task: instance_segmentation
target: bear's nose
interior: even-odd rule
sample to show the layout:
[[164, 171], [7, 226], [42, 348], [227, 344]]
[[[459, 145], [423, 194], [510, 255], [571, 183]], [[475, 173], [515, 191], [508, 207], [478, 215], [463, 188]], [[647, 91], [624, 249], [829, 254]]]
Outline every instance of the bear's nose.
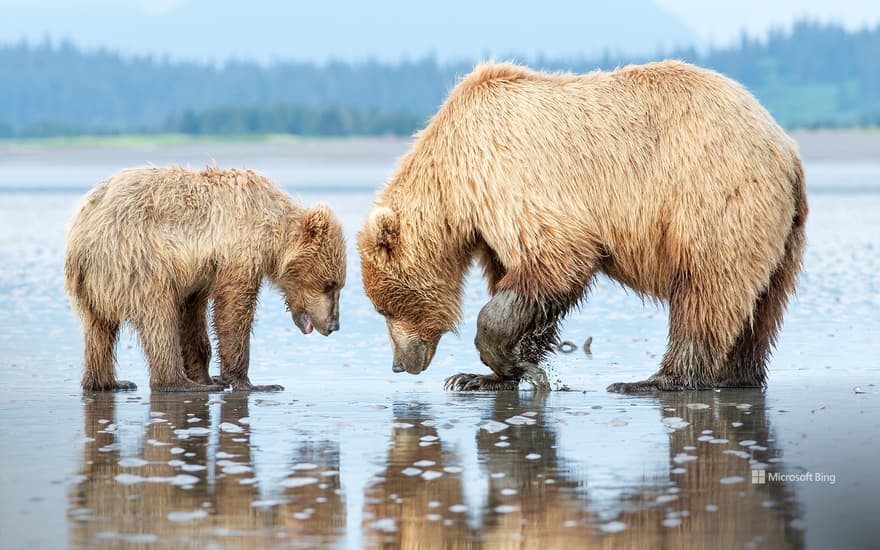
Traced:
[[403, 364], [398, 362], [399, 363], [394, 363], [392, 367], [392, 371], [395, 373], [400, 373], [405, 371]]
[[328, 334], [339, 330], [339, 321], [337, 320], [333, 320], [328, 326], [327, 331], [328, 329]]

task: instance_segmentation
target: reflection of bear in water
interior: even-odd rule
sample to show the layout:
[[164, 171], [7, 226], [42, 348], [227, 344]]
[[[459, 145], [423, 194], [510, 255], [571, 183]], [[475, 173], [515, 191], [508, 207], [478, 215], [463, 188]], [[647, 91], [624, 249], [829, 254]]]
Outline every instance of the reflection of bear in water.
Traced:
[[[792, 487], [782, 483], [752, 484], [751, 477], [752, 468], [777, 469], [779, 465], [767, 461], [779, 459], [780, 452], [776, 447], [762, 391], [728, 391], [719, 393], [664, 393], [659, 400], [664, 418], [677, 416], [689, 424], [673, 430], [669, 435], [670, 481], [675, 491], [662, 496], [675, 499], [663, 504], [654, 504], [641, 512], [623, 514], [618, 520], [635, 526], [644, 525], [644, 535], [650, 536], [649, 526], [655, 529], [654, 536], [670, 548], [748, 547], [758, 540], [766, 548], [803, 548], [804, 534], [791, 526], [791, 521], [799, 516], [800, 510]], [[631, 535], [632, 547], [643, 547], [645, 539]], [[661, 527], [663, 521], [682, 521], [678, 528]], [[742, 446], [739, 441], [756, 440], [756, 446]], [[681, 460], [694, 455], [694, 460]]]
[[[462, 397], [459, 407], [478, 406], [483, 410], [481, 425], [493, 420], [496, 430], [479, 429], [476, 433], [478, 479], [460, 469], [465, 453], [441, 438], [434, 424], [440, 422], [426, 405], [403, 402], [394, 404], [394, 422], [386, 468], [366, 490], [365, 526], [368, 547], [479, 548], [483, 547], [552, 548], [642, 548], [647, 546], [692, 547], [744, 547], [759, 539], [768, 547], [802, 548], [804, 535], [789, 523], [800, 514], [793, 490], [784, 484], [751, 485], [748, 471], [753, 467], [778, 468], [768, 461], [777, 455], [761, 391], [714, 394], [666, 393], [655, 404], [664, 417], [657, 416], [657, 429], [666, 430], [661, 418], [678, 416], [689, 423], [669, 433], [668, 475], [661, 473], [666, 463], [645, 465], [658, 476], [637, 478], [626, 482], [594, 479], [587, 456], [578, 456], [578, 448], [590, 456], [587, 446], [576, 446], [562, 453], [559, 432], [552, 424], [567, 417], [556, 407], [546, 407], [546, 393], [503, 392], [493, 396], [490, 408], [482, 398], [476, 403]], [[476, 492], [480, 498], [482, 510], [450, 508]], [[750, 448], [738, 445], [743, 439], [755, 439], [762, 445]], [[421, 477], [428, 471], [444, 472], [441, 477]], [[698, 458], [684, 462], [676, 460], [683, 453]], [[737, 483], [721, 483], [737, 476], [744, 478]], [[594, 418], [586, 414], [567, 418]]]
[[759, 387], [765, 383], [765, 365], [801, 263], [807, 207], [802, 166], [793, 142], [744, 88], [719, 74], [679, 62], [662, 62], [582, 75], [539, 73], [507, 63], [480, 66], [458, 84], [399, 165], [399, 170], [385, 186], [358, 239], [365, 290], [378, 311], [385, 317], [394, 350], [393, 369], [417, 374], [428, 367], [442, 334], [453, 329], [459, 318], [464, 276], [474, 256], [482, 263], [492, 297], [479, 314], [476, 341], [482, 361], [494, 372], [489, 375], [461, 374], [448, 379], [447, 387], [460, 390], [511, 389], [547, 352], [556, 338], [558, 320], [583, 298], [596, 274], [604, 274], [645, 296], [668, 302], [670, 314], [669, 344], [658, 373], [641, 383], [614, 385], [613, 390], [638, 391], [735, 386]]
[[[493, 396], [490, 411], [484, 418], [502, 422], [524, 406], [540, 412], [528, 425], [514, 426], [494, 435], [480, 429], [475, 433], [479, 466], [463, 464], [464, 452], [442, 439], [435, 425], [436, 419], [427, 405], [403, 402], [395, 403], [391, 443], [386, 459], [386, 469], [366, 491], [365, 525], [368, 530], [367, 547], [473, 549], [486, 547], [543, 548], [581, 547], [594, 530], [581, 500], [583, 495], [575, 491], [579, 481], [570, 479], [556, 449], [556, 434], [543, 423], [544, 393], [533, 399], [519, 399], [518, 393], [504, 393], [502, 398]], [[465, 497], [476, 494], [482, 497], [485, 493], [485, 509], [478, 510]], [[478, 478], [474, 480], [474, 472], [463, 472], [463, 467], [479, 467]], [[532, 459], [522, 460], [525, 453], [540, 455]], [[495, 446], [497, 441], [506, 441], [509, 446]], [[562, 527], [572, 521], [576, 526]]]
[[[239, 390], [275, 390], [281, 386], [252, 386], [248, 377], [250, 333], [260, 286], [265, 275], [282, 290], [296, 325], [307, 334], [313, 327], [325, 335], [338, 329], [338, 298], [345, 279], [345, 245], [340, 224], [325, 205], [303, 210], [272, 182], [252, 171], [207, 169], [199, 173], [177, 168], [146, 167], [121, 171], [92, 190], [71, 225], [68, 236], [65, 267], [66, 285], [72, 302], [82, 318], [85, 335], [85, 363], [82, 385], [85, 390], [134, 389], [134, 384], [115, 379], [114, 347], [121, 323], [129, 321], [138, 332], [149, 364], [151, 389], [169, 391], [222, 389], [215, 381]], [[209, 299], [213, 299], [213, 317], [220, 359], [220, 379], [212, 380], [207, 371], [211, 353], [205, 314]]]
[[[451, 506], [462, 504], [465, 499], [461, 479], [457, 473], [443, 470], [447, 467], [459, 467], [460, 457], [440, 439], [428, 406], [416, 403], [396, 402], [393, 408], [395, 423], [391, 433], [391, 444], [386, 457], [386, 470], [365, 491], [366, 503], [364, 514], [366, 533], [366, 548], [453, 548], [466, 547], [472, 535], [463, 514], [449, 511]], [[395, 522], [393, 529], [382, 529], [382, 520]]]

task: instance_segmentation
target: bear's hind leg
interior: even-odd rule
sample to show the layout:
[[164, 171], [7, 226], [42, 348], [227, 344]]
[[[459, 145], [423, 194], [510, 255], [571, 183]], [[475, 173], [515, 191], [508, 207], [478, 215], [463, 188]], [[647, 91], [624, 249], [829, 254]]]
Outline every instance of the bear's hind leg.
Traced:
[[723, 375], [719, 381], [718, 386], [730, 388], [762, 388], [766, 383], [766, 362], [770, 354], [775, 334], [764, 333], [758, 328], [753, 325], [746, 323], [727, 359]]
[[119, 323], [100, 319], [91, 312], [84, 312], [83, 319], [85, 338], [84, 369], [82, 381], [83, 389], [89, 391], [101, 391], [114, 390], [129, 391], [138, 389], [132, 381], [117, 380], [115, 372], [115, 346], [119, 328]]
[[717, 386], [716, 378], [723, 365], [715, 346], [706, 338], [690, 336], [681, 338], [671, 335], [668, 348], [659, 371], [646, 380], [628, 383], [616, 383], [609, 386], [608, 391], [618, 393], [636, 394], [660, 391], [704, 390]]
[[[669, 342], [660, 370], [647, 380], [630, 383], [616, 383], [608, 387], [608, 391], [620, 393], [645, 393], [657, 391], [702, 390], [717, 387], [725, 365], [725, 361], [738, 330], [732, 327], [740, 327], [744, 317], [742, 303], [737, 299], [742, 293], [717, 291], [688, 284], [678, 286], [670, 298]], [[725, 296], [732, 297], [725, 301]]]
[[780, 328], [789, 293], [794, 289], [797, 269], [800, 259], [794, 267], [787, 265], [780, 266], [771, 277], [767, 287], [758, 298], [751, 318], [744, 323], [741, 331], [728, 357], [719, 385], [725, 387], [756, 388], [764, 387], [766, 383], [766, 364]]
[[203, 384], [189, 379], [186, 374], [180, 343], [180, 311], [176, 305], [159, 303], [150, 311], [150, 315], [144, 316], [133, 321], [139, 335], [150, 369], [150, 386], [153, 391], [222, 391], [223, 387], [219, 385]]
[[206, 316], [208, 297], [206, 293], [198, 292], [189, 296], [181, 305], [180, 342], [185, 371], [188, 378], [192, 381], [208, 385], [218, 383], [218, 380], [209, 376], [209, 367], [211, 355], [211, 346], [208, 331]]

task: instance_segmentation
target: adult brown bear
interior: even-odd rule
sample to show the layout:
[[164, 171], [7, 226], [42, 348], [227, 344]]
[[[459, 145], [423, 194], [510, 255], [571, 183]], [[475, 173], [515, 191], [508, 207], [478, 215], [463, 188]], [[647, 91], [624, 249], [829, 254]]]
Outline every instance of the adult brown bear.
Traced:
[[[96, 186], [72, 221], [68, 235], [65, 266], [66, 286], [73, 305], [82, 318], [85, 341], [83, 388], [87, 390], [136, 389], [133, 383], [116, 379], [114, 361], [115, 343], [121, 324], [128, 321], [137, 330], [150, 367], [150, 387], [157, 391], [214, 391], [228, 385], [235, 390], [281, 390], [281, 385], [254, 386], [248, 377], [250, 336], [259, 290], [265, 276], [281, 289], [295, 324], [306, 334], [315, 329], [326, 335], [338, 329], [338, 298], [345, 279], [345, 243], [341, 225], [327, 206], [319, 205], [306, 209], [294, 203], [275, 183], [251, 170], [222, 170], [211, 168], [196, 172], [175, 167], [146, 167], [123, 170]], [[209, 299], [213, 299], [213, 318], [220, 359], [220, 379], [212, 379], [208, 371], [211, 349], [205, 315]]]
[[546, 354], [555, 340], [558, 320], [583, 297], [597, 273], [603, 273], [645, 296], [668, 302], [670, 316], [668, 348], [659, 371], [646, 381], [610, 386], [612, 392], [762, 386], [766, 379], [766, 363], [801, 264], [807, 206], [802, 166], [794, 143], [744, 88], [720, 74], [680, 62], [669, 61], [581, 75], [541, 73], [510, 64], [485, 64], [461, 81], [419, 137], [383, 190], [358, 240], [365, 290], [379, 312], [385, 316], [393, 345], [395, 370], [417, 374], [428, 366], [442, 333], [453, 329], [459, 317], [463, 277], [474, 256], [482, 263], [492, 297], [479, 314], [476, 344], [492, 375], [460, 374], [447, 379], [447, 388], [466, 390], [514, 389], [526, 370]]

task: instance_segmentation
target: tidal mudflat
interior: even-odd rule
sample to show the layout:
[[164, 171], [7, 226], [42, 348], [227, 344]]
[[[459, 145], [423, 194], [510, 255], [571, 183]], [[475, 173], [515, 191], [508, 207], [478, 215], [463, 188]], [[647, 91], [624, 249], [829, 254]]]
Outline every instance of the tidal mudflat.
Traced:
[[[482, 372], [473, 343], [476, 315], [487, 296], [476, 271], [469, 279], [460, 334], [445, 336], [429, 369], [421, 375], [393, 374], [385, 327], [362, 292], [354, 239], [374, 194], [406, 143], [300, 144], [237, 147], [230, 144], [151, 149], [8, 149], [0, 151], [0, 494], [0, 547], [11, 548], [362, 547], [476, 548], [481, 547], [871, 547], [880, 537], [875, 508], [880, 489], [880, 260], [880, 160], [833, 156], [822, 139], [821, 155], [805, 154], [810, 203], [806, 265], [771, 364], [767, 391], [728, 390], [633, 397], [605, 393], [607, 383], [640, 379], [656, 369], [665, 344], [666, 312], [607, 281], [599, 281], [585, 305], [568, 317], [561, 335], [579, 344], [592, 335], [591, 353], [558, 354], [548, 367], [553, 384], [571, 391], [459, 394], [442, 391], [444, 377], [460, 371]], [[202, 165], [215, 160], [222, 166], [249, 165], [264, 172], [307, 203], [328, 202], [344, 221], [349, 242], [349, 279], [342, 298], [341, 331], [327, 338], [298, 333], [275, 290], [264, 289], [251, 348], [251, 380], [285, 385], [282, 393], [149, 394], [144, 360], [130, 332], [124, 332], [118, 351], [121, 376], [139, 384], [139, 392], [84, 395], [78, 387], [82, 346], [79, 327], [63, 292], [62, 265], [65, 227], [83, 191], [122, 166], [150, 162]]]

